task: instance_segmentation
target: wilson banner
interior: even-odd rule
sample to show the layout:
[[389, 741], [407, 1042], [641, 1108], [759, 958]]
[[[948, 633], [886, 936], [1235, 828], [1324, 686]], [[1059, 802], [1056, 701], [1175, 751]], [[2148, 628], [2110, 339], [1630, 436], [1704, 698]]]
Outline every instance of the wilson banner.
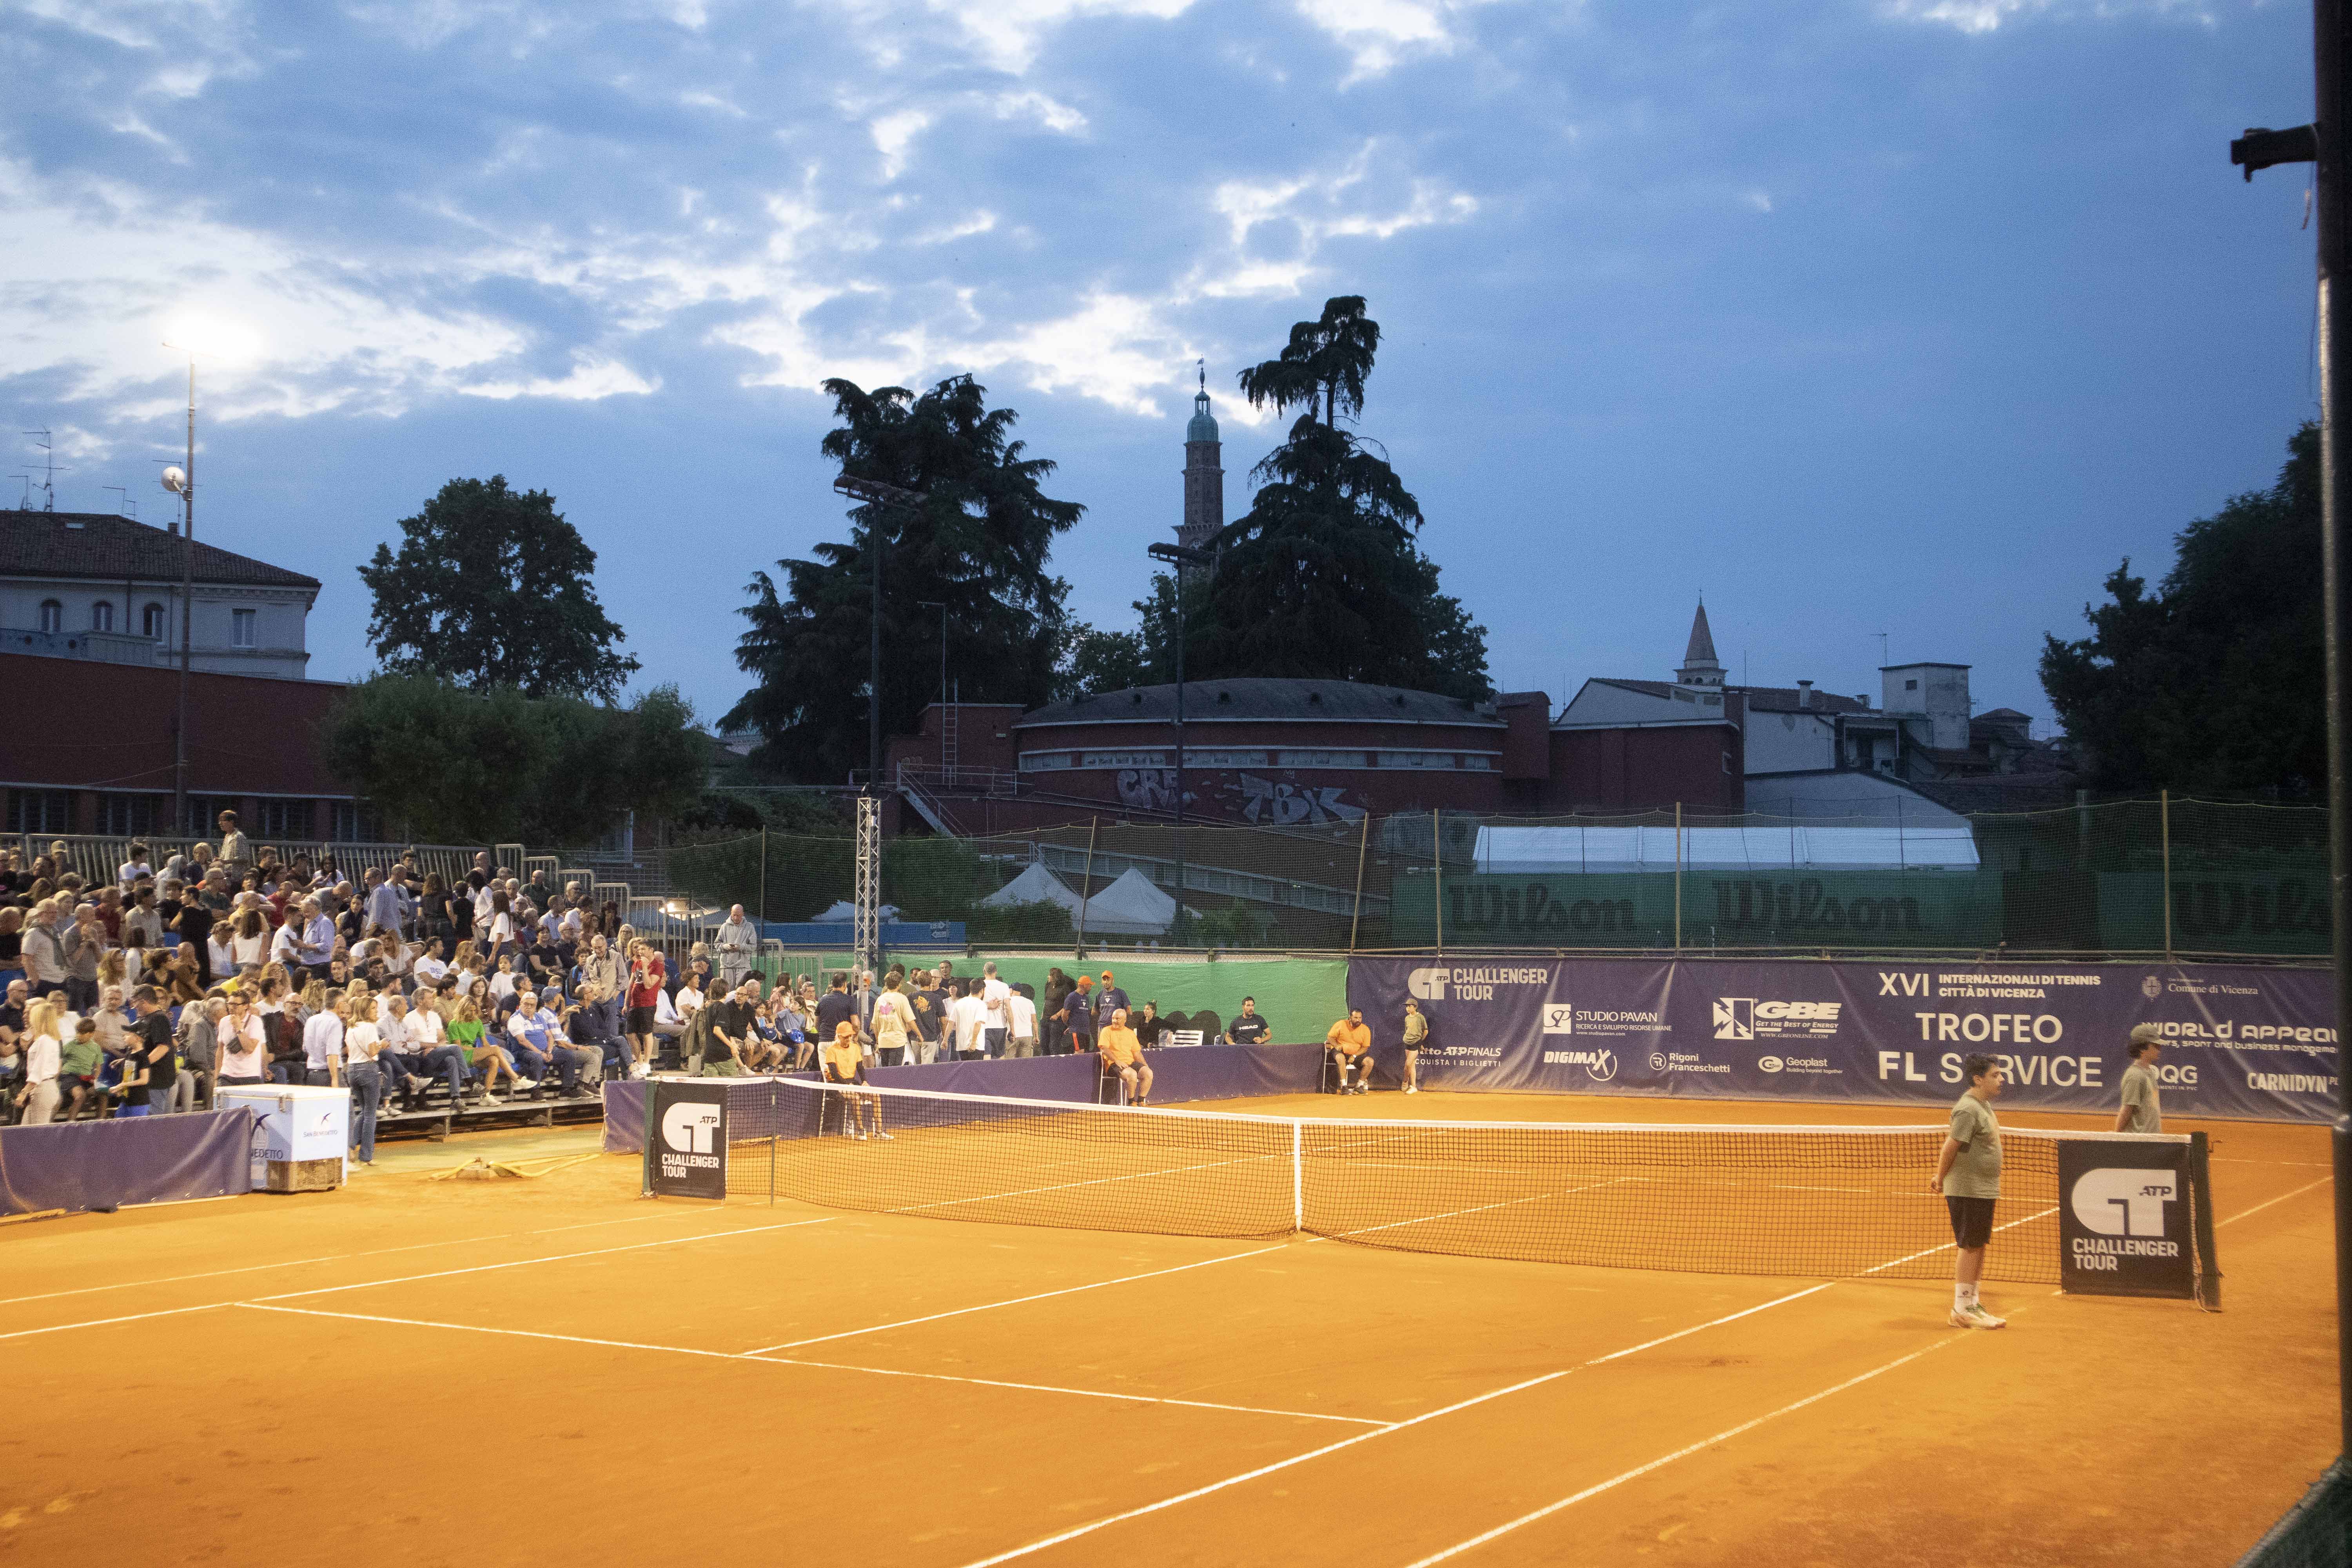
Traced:
[[1353, 960], [1348, 980], [1349, 1006], [1362, 1008], [1391, 1077], [1400, 1063], [1403, 1001], [1416, 998], [1432, 1025], [1420, 1066], [1430, 1089], [1949, 1104], [1965, 1088], [1961, 1064], [1971, 1052], [2000, 1057], [2009, 1074], [2003, 1106], [2064, 1110], [2114, 1110], [2133, 1025], [2155, 1023], [2165, 1041], [2157, 1068], [2166, 1112], [2184, 1116], [2322, 1121], [2333, 1119], [2336, 1082], [2330, 977], [2325, 971], [2227, 965], [1952, 964], [1894, 960], [1861, 962], [1436, 959]]

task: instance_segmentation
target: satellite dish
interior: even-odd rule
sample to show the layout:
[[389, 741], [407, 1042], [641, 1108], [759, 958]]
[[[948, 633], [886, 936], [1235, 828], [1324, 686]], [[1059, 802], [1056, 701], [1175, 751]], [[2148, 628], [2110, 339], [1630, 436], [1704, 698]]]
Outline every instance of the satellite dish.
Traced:
[[164, 468], [160, 477], [162, 485], [166, 490], [175, 494], [184, 494], [186, 488], [186, 475], [181, 468], [175, 465]]

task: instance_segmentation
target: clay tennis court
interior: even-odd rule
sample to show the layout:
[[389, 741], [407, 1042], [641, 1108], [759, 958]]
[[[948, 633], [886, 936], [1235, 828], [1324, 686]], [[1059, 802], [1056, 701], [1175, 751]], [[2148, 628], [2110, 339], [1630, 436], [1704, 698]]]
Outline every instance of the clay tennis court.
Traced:
[[[1932, 1280], [1682, 1273], [1419, 1255], [1320, 1240], [1236, 1241], [969, 1223], [782, 1203], [640, 1201], [638, 1160], [611, 1155], [533, 1181], [428, 1181], [469, 1152], [460, 1138], [328, 1194], [249, 1197], [0, 1227], [0, 1348], [8, 1392], [0, 1434], [0, 1561], [52, 1564], [205, 1562], [467, 1563], [677, 1560], [964, 1564], [1492, 1563], [2227, 1563], [2254, 1541], [2333, 1456], [2336, 1415], [2326, 1132], [2318, 1128], [2209, 1122], [2225, 1310], [1989, 1283], [2004, 1332], [1945, 1328], [1948, 1287]], [[1276, 1115], [1857, 1124], [1933, 1121], [1893, 1109], [1385, 1094], [1219, 1103]], [[593, 1148], [593, 1130], [540, 1137], [533, 1152]], [[2009, 1126], [2094, 1128], [2092, 1119], [2008, 1114]]]

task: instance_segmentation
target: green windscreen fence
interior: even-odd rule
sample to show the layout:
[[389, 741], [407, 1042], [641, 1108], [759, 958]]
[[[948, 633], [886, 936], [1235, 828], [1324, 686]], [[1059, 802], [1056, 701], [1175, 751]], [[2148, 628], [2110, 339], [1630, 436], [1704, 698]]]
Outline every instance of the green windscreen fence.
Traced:
[[[881, 896], [906, 921], [961, 921], [975, 950], [1353, 952], [1447, 950], [1641, 952], [1992, 952], [2053, 956], [2315, 957], [2330, 950], [2326, 823], [2321, 807], [2157, 797], [2019, 813], [1956, 815], [1920, 798], [1891, 816], [1788, 817], [1644, 815], [1537, 818], [1424, 811], [1286, 826], [1173, 826], [1102, 818], [986, 838], [900, 837], [885, 844]], [[805, 921], [852, 895], [855, 847], [850, 838], [778, 836], [749, 836], [672, 846], [669, 874], [680, 891], [707, 904], [745, 903], [773, 921]], [[1536, 849], [1496, 853], [1507, 829], [1553, 829]], [[1139, 925], [1133, 917], [1139, 884], [1159, 896], [1165, 923]], [[1003, 892], [1018, 879], [1034, 898], [1008, 903]]]

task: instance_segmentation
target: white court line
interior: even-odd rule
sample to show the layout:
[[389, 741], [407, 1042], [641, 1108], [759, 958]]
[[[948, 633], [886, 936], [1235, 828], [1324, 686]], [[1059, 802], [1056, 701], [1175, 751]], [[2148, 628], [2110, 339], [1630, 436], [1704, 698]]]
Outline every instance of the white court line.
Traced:
[[1156, 1278], [1283, 1250], [1286, 1243], [1115, 1279], [1102, 1280], [886, 1323], [756, 1348], [740, 1353], [752, 1356], [891, 1330], [1139, 1280]]
[[1108, 1516], [966, 1565], [970, 1568], [989, 1568], [1087, 1535], [1113, 1524], [1150, 1514], [1261, 1478], [1380, 1436], [1558, 1380], [1583, 1367], [1598, 1366], [1830, 1289], [1834, 1281], [1815, 1286], [1599, 1357], [1500, 1388], [1209, 1484], [1141, 1507]]
[[2229, 1224], [2332, 1183], [2333, 1175], [2317, 1180], [2240, 1212], [2218, 1222], [2217, 1226]]
[[[1454, 1211], [1328, 1234], [1328, 1239], [1341, 1240], [1387, 1230], [1494, 1210], [1498, 1208], [1569, 1195], [1634, 1179], [1627, 1177], [1619, 1177], [1559, 1191], [1503, 1200]], [[1322, 1235], [1311, 1239], [1326, 1239]]]
[[268, 1305], [258, 1300], [231, 1304], [257, 1310], [411, 1327], [436, 1329], [724, 1360], [950, 1383], [1134, 1403], [1211, 1409], [1229, 1412], [1361, 1425], [1385, 1430], [1391, 1424], [1374, 1419], [1122, 1393], [770, 1356], [463, 1323]]
[[924, 1211], [1130, 1181], [1138, 1181], [1253, 1163], [1289, 1159], [1286, 1151], [1281, 1153], [1248, 1154], [1229, 1159], [1146, 1172], [1133, 1172], [976, 1196], [953, 1198], [871, 1212], [897, 1215], [919, 1215]]
[[1688, 1457], [1730, 1440], [1779, 1417], [1804, 1408], [1958, 1342], [1949, 1337], [1832, 1386], [1626, 1471], [1411, 1564], [1409, 1568], [1427, 1568]]
[[89, 1328], [206, 1310], [232, 1304], [227, 1302], [214, 1302], [194, 1306], [130, 1314], [103, 1319], [5, 1332], [0, 1332], [0, 1341], [5, 1341], [76, 1329]]
[[299, 1267], [423, 1249], [551, 1234], [578, 1229], [690, 1216], [685, 1213], [670, 1212], [515, 1233], [500, 1233], [486, 1237], [456, 1238], [341, 1254], [293, 1259], [151, 1279], [105, 1284], [1, 1299], [2, 1306], [111, 1290], [138, 1289], [278, 1268]]
[[[835, 1215], [818, 1218], [665, 1238], [656, 1241], [429, 1272], [417, 1275], [274, 1294], [254, 1300], [257, 1302], [268, 1302], [508, 1268], [663, 1247], [686, 1245], [697, 1242], [831, 1222]], [[250, 1305], [255, 1303], [241, 1301], [230, 1304]]]

